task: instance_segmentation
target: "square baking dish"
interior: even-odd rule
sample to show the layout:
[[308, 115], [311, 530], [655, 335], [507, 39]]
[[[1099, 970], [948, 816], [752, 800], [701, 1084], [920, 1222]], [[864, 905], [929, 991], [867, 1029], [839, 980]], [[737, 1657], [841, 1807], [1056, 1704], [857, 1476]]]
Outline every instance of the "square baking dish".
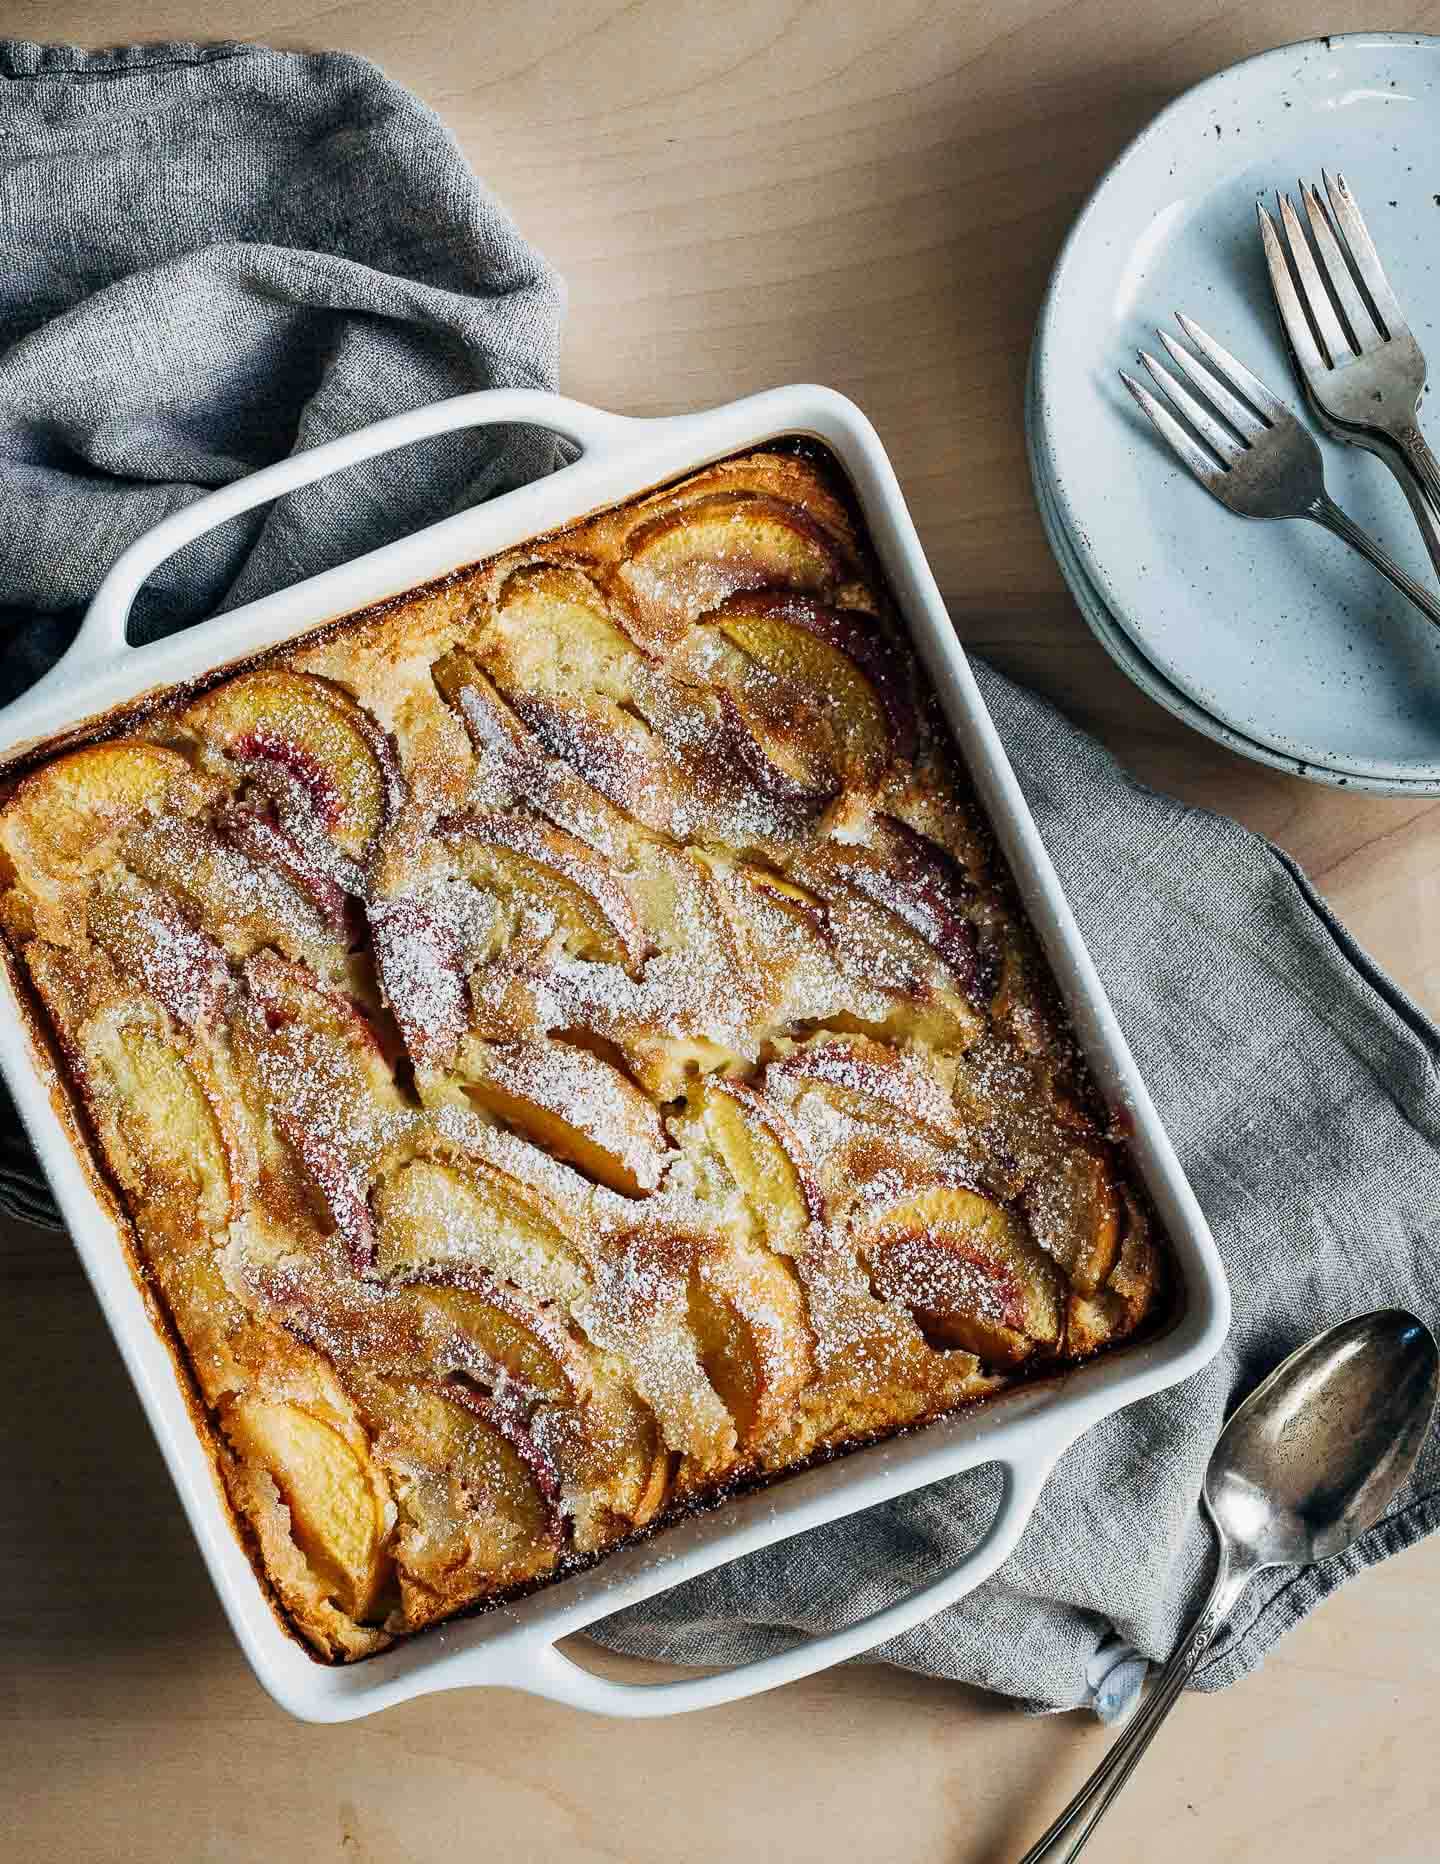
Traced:
[[[1161, 1335], [737, 1497], [517, 1601], [443, 1624], [351, 1667], [325, 1666], [283, 1626], [238, 1536], [171, 1345], [154, 1323], [118, 1218], [74, 1140], [56, 1078], [9, 968], [0, 991], [0, 1063], [165, 1457], [230, 1621], [260, 1680], [280, 1704], [304, 1720], [343, 1721], [428, 1692], [501, 1684], [615, 1715], [661, 1715], [737, 1699], [854, 1656], [928, 1618], [979, 1585], [1012, 1551], [1051, 1467], [1081, 1432], [1121, 1407], [1190, 1376], [1215, 1354], [1229, 1324], [1229, 1295], [1217, 1251], [1127, 1049], [953, 632], [888, 460], [871, 425], [854, 405], [823, 387], [785, 387], [699, 414], [644, 421], [619, 417], [537, 390], [481, 391], [395, 417], [261, 471], [174, 514], [128, 550], [105, 581], [66, 657], [0, 718], [0, 772], [98, 729], [113, 712], [222, 672], [324, 625], [742, 450], [796, 435], [825, 444], [849, 477], [881, 565], [1048, 958], [1102, 1097], [1123, 1116], [1136, 1166], [1170, 1238], [1182, 1285], [1176, 1317]], [[643, 1686], [598, 1678], [557, 1651], [556, 1642], [595, 1620], [758, 1548], [980, 1464], [1002, 1468], [1001, 1502], [987, 1534], [946, 1576], [871, 1617], [785, 1652], [717, 1675]], [[379, 453], [472, 425], [543, 424], [575, 442], [581, 457], [560, 472], [185, 633], [136, 650], [125, 639], [129, 607], [148, 574], [174, 550], [227, 518]]]

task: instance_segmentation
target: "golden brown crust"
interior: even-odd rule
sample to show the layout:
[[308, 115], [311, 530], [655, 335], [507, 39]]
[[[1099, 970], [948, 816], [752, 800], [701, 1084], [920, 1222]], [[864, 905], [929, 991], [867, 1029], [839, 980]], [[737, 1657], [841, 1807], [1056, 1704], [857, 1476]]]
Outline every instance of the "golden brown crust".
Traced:
[[368, 614], [30, 772], [0, 808], [0, 923], [26, 968], [151, 1282], [183, 1343], [226, 1487], [285, 1616], [322, 1658], [348, 1661], [466, 1607], [539, 1583], [696, 1501], [925, 1419], [1120, 1340], [1159, 1314], [1165, 1255], [1091, 1091], [1029, 931], [945, 743], [847, 499], [821, 462], [765, 449], [722, 464]]

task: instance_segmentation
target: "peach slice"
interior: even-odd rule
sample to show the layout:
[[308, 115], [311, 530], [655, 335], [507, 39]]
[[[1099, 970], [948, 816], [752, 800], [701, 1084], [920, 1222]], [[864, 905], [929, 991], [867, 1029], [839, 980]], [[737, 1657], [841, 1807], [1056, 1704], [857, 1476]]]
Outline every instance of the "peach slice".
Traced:
[[309, 901], [329, 929], [348, 943], [354, 943], [358, 929], [358, 918], [347, 895], [334, 878], [318, 864], [299, 838], [252, 808], [231, 804], [216, 812], [216, 825], [225, 842], [253, 860], [276, 869], [301, 896]]
[[497, 597], [495, 620], [485, 641], [486, 657], [502, 663], [501, 686], [518, 685], [523, 691], [596, 692], [620, 701], [628, 698], [634, 673], [644, 664], [635, 646], [609, 614], [599, 591], [580, 570], [565, 565], [539, 564], [524, 567], [510, 574]]
[[674, 808], [672, 792], [676, 778], [673, 760], [648, 723], [632, 709], [602, 697], [590, 699], [514, 691], [508, 695], [514, 711], [544, 757], [570, 768], [571, 773], [621, 812], [653, 830], [666, 830]]
[[65, 888], [82, 884], [110, 864], [119, 838], [140, 821], [164, 813], [195, 815], [207, 802], [212, 790], [178, 753], [148, 742], [120, 739], [84, 748], [59, 758], [23, 780], [0, 816], [0, 848], [9, 858], [19, 884], [46, 900]]
[[905, 1052], [863, 1036], [815, 1039], [769, 1061], [765, 1070], [765, 1082], [786, 1093], [806, 1084], [816, 1084], [824, 1095], [864, 1119], [921, 1131], [930, 1140], [953, 1145], [965, 1139], [966, 1129], [943, 1089], [920, 1061]]
[[122, 973], [141, 984], [179, 1024], [190, 1029], [211, 1028], [218, 1023], [231, 986], [231, 972], [223, 949], [191, 923], [168, 893], [123, 871], [94, 890], [87, 909], [89, 935], [107, 952]]
[[1136, 1331], [1164, 1288], [1162, 1258], [1152, 1238], [1150, 1220], [1136, 1198], [1126, 1189], [1121, 1189], [1123, 1238], [1107, 1281], [1091, 1293], [1077, 1290], [1068, 1301], [1065, 1342], [1067, 1352], [1079, 1354], [1094, 1352]]
[[741, 790], [758, 790], [778, 819], [777, 830], [784, 839], [796, 839], [835, 796], [839, 782], [829, 760], [816, 753], [801, 709], [784, 718], [767, 718], [753, 707], [746, 709], [730, 691], [718, 687], [712, 696], [716, 709], [707, 734], [687, 762], [690, 780], [707, 787], [737, 781]]
[[964, 904], [975, 892], [963, 870], [942, 848], [890, 817], [877, 817], [864, 824], [861, 840], [832, 838], [798, 856], [793, 867], [793, 876], [822, 890], [846, 889], [900, 921], [951, 971], [968, 1000], [977, 1010], [987, 1004], [995, 986], [994, 968], [981, 949], [975, 927], [965, 915]]
[[560, 1472], [517, 1413], [459, 1377], [435, 1386], [435, 1394], [465, 1414], [459, 1429], [452, 1431], [452, 1470], [471, 1506], [479, 1513], [496, 1515], [517, 1530], [522, 1548], [559, 1548], [565, 1533]]
[[736, 862], [732, 871], [764, 903], [775, 906], [801, 927], [815, 940], [827, 946], [833, 941], [828, 905], [820, 895], [769, 869], [749, 861]]
[[458, 851], [469, 879], [549, 912], [558, 919], [576, 956], [637, 967], [647, 952], [647, 944], [625, 881], [611, 862], [573, 835], [524, 815], [482, 810], [446, 819], [436, 826], [438, 834]]
[[1053, 1349], [1061, 1338], [1062, 1284], [1054, 1266], [1004, 1207], [965, 1188], [939, 1185], [889, 1207], [878, 1224], [859, 1238], [858, 1246], [867, 1263], [876, 1294], [908, 1306], [925, 1335], [937, 1346], [966, 1348], [988, 1364], [1013, 1368], [1039, 1349]]
[[225, 1432], [236, 1453], [268, 1470], [290, 1514], [292, 1537], [341, 1610], [358, 1621], [372, 1616], [389, 1567], [383, 1554], [385, 1495], [374, 1467], [338, 1429], [295, 1403], [247, 1398], [229, 1405], [223, 1416]]
[[388, 1055], [379, 1031], [357, 1003], [340, 992], [323, 987], [304, 967], [263, 953], [242, 967], [248, 993], [231, 1019], [231, 1038], [249, 1084], [253, 1101], [293, 1151], [317, 1191], [345, 1243], [357, 1273], [368, 1272], [375, 1260], [376, 1238], [366, 1196], [365, 1144], [378, 1121], [402, 1108]]
[[418, 1066], [439, 1068], [449, 1065], [470, 1022], [465, 953], [456, 924], [420, 896], [408, 895], [392, 899], [371, 901], [367, 908], [373, 951], [382, 992], [400, 1030], [408, 1054]]
[[629, 824], [623, 813], [568, 762], [546, 750], [468, 652], [457, 647], [435, 664], [431, 675], [443, 699], [461, 714], [478, 758], [476, 790], [488, 804], [509, 807], [521, 801], [594, 848], [618, 856], [626, 846]]
[[357, 1275], [368, 1275], [374, 1266], [378, 1248], [376, 1227], [368, 1199], [366, 1181], [355, 1161], [329, 1131], [308, 1122], [303, 1116], [279, 1107], [274, 1112], [275, 1127], [290, 1144], [322, 1198]]
[[305, 966], [263, 951], [245, 962], [242, 974], [251, 994], [263, 1008], [269, 1027], [275, 1031], [292, 1024], [345, 1048], [366, 1062], [386, 1058], [386, 1045], [381, 1033], [362, 1006], [353, 998], [320, 982]]
[[112, 1159], [129, 1191], [170, 1230], [215, 1232], [234, 1214], [235, 1176], [232, 1148], [216, 1102], [189, 1059], [157, 1028], [144, 1021], [111, 1022], [104, 1020], [91, 1024], [79, 1037], [85, 1076], [115, 1125], [126, 1156], [123, 1162]]
[[700, 498], [641, 523], [628, 539], [628, 559], [618, 573], [617, 583], [630, 605], [643, 638], [661, 643], [676, 640], [687, 626], [741, 592], [775, 589], [822, 595], [830, 591], [843, 576], [843, 564], [831, 539], [804, 511], [782, 500], [762, 495], [722, 492]]
[[695, 1089], [691, 1097], [705, 1132], [747, 1200], [771, 1247], [792, 1254], [813, 1227], [824, 1222], [824, 1199], [802, 1141], [777, 1107], [748, 1083], [715, 1076]]
[[378, 1231], [378, 1263], [384, 1277], [422, 1278], [471, 1265], [512, 1281], [536, 1299], [572, 1300], [584, 1291], [587, 1281], [575, 1249], [572, 1217], [545, 1189], [516, 1177], [487, 1160], [457, 1152], [413, 1158], [382, 1179], [372, 1196]]
[[412, 1296], [456, 1333], [457, 1368], [481, 1383], [489, 1383], [496, 1369], [513, 1381], [523, 1395], [552, 1404], [582, 1406], [591, 1398], [594, 1381], [587, 1353], [570, 1333], [562, 1315], [553, 1305], [541, 1303], [500, 1282], [477, 1278], [474, 1284], [445, 1283], [433, 1276], [410, 1286]]
[[238, 960], [270, 948], [329, 977], [345, 973], [347, 942], [278, 868], [258, 860], [229, 843], [208, 822], [167, 815], [140, 823], [123, 838], [119, 855], [134, 873], [170, 893], [207, 934]]
[[620, 1071], [586, 1048], [550, 1041], [487, 1045], [472, 1038], [464, 1044], [455, 1066], [472, 1103], [603, 1186], [629, 1197], [641, 1197], [656, 1189], [668, 1155], [663, 1126], [653, 1103]]
[[875, 617], [858, 611], [833, 609], [800, 597], [737, 596], [710, 619], [759, 671], [760, 678], [743, 681], [736, 695], [743, 708], [774, 730], [799, 709], [806, 741], [817, 748], [824, 768], [848, 783], [873, 786], [894, 757], [911, 758], [916, 743], [916, 722], [906, 663]]
[[711, 1239], [650, 1222], [609, 1238], [596, 1259], [594, 1284], [572, 1311], [590, 1341], [621, 1367], [625, 1379], [652, 1412], [666, 1448], [681, 1459], [675, 1481], [686, 1489], [732, 1465], [736, 1451], [736, 1422], [700, 1363], [700, 1342], [688, 1325], [690, 1293], [697, 1268], [716, 1251]]
[[732, 1250], [703, 1258], [689, 1286], [688, 1317], [705, 1374], [734, 1421], [739, 1449], [753, 1450], [781, 1430], [812, 1369], [812, 1340], [803, 1297], [792, 1271], [782, 1260], [761, 1250]]
[[181, 715], [181, 723], [230, 757], [276, 800], [284, 817], [313, 819], [351, 861], [363, 861], [379, 833], [398, 809], [402, 789], [395, 755], [384, 732], [344, 690], [318, 678], [277, 669], [261, 669], [228, 682], [199, 699]]
[[1034, 1178], [1026, 1188], [1023, 1203], [1031, 1231], [1042, 1248], [1058, 1263], [1079, 1293], [1090, 1295], [1107, 1280], [1116, 1264], [1120, 1249], [1121, 1207], [1103, 1144], [1077, 1140]]

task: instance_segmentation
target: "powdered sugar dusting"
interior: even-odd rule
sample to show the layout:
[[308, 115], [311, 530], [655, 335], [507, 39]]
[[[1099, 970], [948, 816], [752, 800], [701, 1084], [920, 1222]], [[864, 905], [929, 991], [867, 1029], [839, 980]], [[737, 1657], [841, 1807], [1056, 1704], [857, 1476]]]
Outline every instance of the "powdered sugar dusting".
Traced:
[[[291, 1423], [291, 1459], [261, 1470], [270, 1538], [352, 1500], [352, 1530], [309, 1571], [298, 1535], [274, 1570], [284, 1602], [326, 1654], [352, 1654], [603, 1550], [677, 1501], [921, 1419], [993, 1388], [1015, 1354], [1062, 1358], [1069, 1323], [1089, 1350], [1139, 1322], [1155, 1280], [1142, 1216], [1123, 1216], [1124, 1161], [1093, 1120], [1082, 1068], [1037, 985], [1038, 961], [974, 821], [940, 797], [888, 599], [828, 518], [835, 499], [811, 464], [762, 454], [478, 568], [366, 625], [363, 652], [344, 635], [224, 684], [147, 728], [198, 772], [195, 796], [93, 805], [117, 856], [100, 876], [76, 866], [74, 923], [26, 948], [207, 1395], [243, 1466], [261, 1453], [231, 1427], [246, 1405]], [[325, 1504], [304, 1512], [302, 1444], [325, 1442]], [[53, 897], [34, 922], [57, 928]]]

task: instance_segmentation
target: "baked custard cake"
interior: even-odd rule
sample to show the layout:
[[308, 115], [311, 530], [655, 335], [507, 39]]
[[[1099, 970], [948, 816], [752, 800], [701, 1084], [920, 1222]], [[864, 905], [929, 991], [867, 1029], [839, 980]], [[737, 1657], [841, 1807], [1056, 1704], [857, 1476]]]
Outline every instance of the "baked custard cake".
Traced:
[[1122, 1150], [1113, 1143], [1001, 864], [959, 773], [839, 477], [814, 449], [780, 447], [731, 460], [366, 613], [22, 776], [0, 810], [0, 915], [42, 1008], [100, 1175], [133, 1225], [140, 1271], [177, 1336], [233, 1507], [287, 1622], [325, 1659], [354, 1659], [473, 1604], [531, 1587], [726, 1489], [918, 1422], [1099, 1350], [1158, 1315], [1167, 1277]]

